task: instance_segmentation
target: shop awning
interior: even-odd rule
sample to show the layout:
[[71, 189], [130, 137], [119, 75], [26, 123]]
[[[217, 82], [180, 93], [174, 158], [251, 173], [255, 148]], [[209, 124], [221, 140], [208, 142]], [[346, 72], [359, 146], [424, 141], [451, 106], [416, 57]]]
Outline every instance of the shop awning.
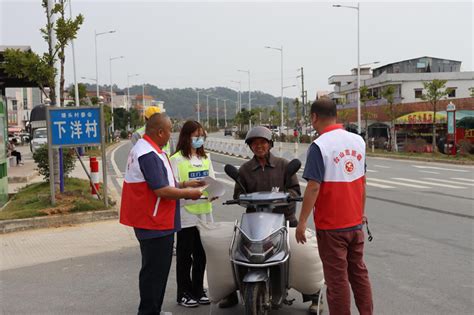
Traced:
[[14, 133], [21, 132], [22, 129], [18, 127], [8, 127], [8, 132], [10, 133]]
[[[431, 111], [421, 111], [419, 112], [415, 112], [401, 116], [395, 120], [395, 124], [403, 125], [406, 124], [432, 124], [433, 122], [433, 112]], [[436, 115], [436, 123], [446, 123], [446, 112], [437, 112]]]

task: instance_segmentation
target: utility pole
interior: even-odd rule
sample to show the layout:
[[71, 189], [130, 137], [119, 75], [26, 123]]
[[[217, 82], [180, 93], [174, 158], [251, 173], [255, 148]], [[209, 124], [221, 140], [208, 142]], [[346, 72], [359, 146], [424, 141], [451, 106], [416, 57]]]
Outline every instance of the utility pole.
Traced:
[[302, 98], [303, 116], [306, 117], [307, 112], [306, 114], [305, 97], [304, 80], [304, 78], [303, 67], [300, 68], [301, 73], [301, 77], [302, 91]]

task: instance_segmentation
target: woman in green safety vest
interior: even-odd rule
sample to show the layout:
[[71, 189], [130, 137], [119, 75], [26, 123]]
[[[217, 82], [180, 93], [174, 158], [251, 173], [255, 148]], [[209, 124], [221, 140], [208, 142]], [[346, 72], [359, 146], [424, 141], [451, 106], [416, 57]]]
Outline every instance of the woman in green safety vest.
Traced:
[[[180, 200], [181, 207], [180, 212], [182, 229], [177, 234], [176, 257], [177, 289], [177, 303], [182, 306], [187, 307], [194, 307], [211, 304], [203, 288], [203, 281], [206, 262], [206, 258], [198, 230], [196, 226], [199, 220], [206, 222], [213, 222], [212, 210], [212, 206], [210, 201], [206, 199], [194, 200]], [[215, 176], [210, 158], [204, 149], [204, 143], [206, 136], [204, 129], [201, 124], [195, 121], [187, 121], [183, 126], [181, 130], [176, 148], [176, 152], [171, 156], [171, 163], [177, 182], [183, 182], [193, 179], [195, 180], [204, 178], [208, 176], [215, 178]], [[202, 196], [206, 196], [205, 192]]]

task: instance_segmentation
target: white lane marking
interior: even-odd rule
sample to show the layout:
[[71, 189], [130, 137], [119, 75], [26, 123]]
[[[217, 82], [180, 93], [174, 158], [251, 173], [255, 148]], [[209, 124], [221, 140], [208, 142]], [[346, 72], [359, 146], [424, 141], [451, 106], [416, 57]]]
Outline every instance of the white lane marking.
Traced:
[[216, 180], [228, 185], [233, 186], [235, 185], [235, 182], [225, 179], [221, 178], [216, 178]]
[[123, 175], [119, 168], [118, 167], [115, 161], [115, 154], [116, 150], [120, 148], [128, 142], [124, 142], [124, 143], [115, 148], [111, 153], [111, 158], [112, 166], [115, 172], [117, 177], [123, 177]]
[[374, 167], [383, 168], [387, 168], [385, 169], [391, 168], [391, 167], [380, 165], [374, 165]]
[[406, 181], [416, 183], [429, 185], [443, 187], [448, 188], [461, 189], [465, 189], [466, 187], [457, 186], [451, 185], [443, 184], [428, 182], [420, 181], [411, 179], [403, 178], [393, 178], [393, 179], [402, 181]]
[[234, 156], [234, 155], [219, 153], [220, 152], [208, 151], [212, 154], [220, 155], [223, 156], [237, 159], [245, 161], [247, 161], [250, 159]]
[[419, 172], [432, 174], [436, 174], [438, 175], [441, 173], [430, 171], [419, 170]]
[[380, 184], [371, 182], [371, 180], [367, 179], [366, 185], [368, 186], [379, 187], [377, 188], [382, 188], [387, 189], [394, 188], [396, 187]]
[[411, 165], [414, 167], [424, 169], [431, 169], [447, 171], [462, 172], [471, 172], [467, 170], [457, 169], [452, 169], [440, 167], [430, 166], [425, 166], [415, 165]]
[[371, 170], [367, 169], [366, 172], [378, 173], [376, 172], [379, 172], [375, 170]]
[[431, 178], [424, 178], [422, 179], [430, 180], [432, 181], [445, 183], [450, 184], [461, 185], [474, 186], [474, 183], [468, 183], [456, 181], [452, 181], [443, 179]]
[[450, 178], [452, 179], [461, 181], [474, 182], [474, 179], [462, 178], [457, 177], [455, 178]]
[[411, 184], [400, 182], [391, 181], [379, 179], [377, 178], [371, 178], [369, 179], [375, 181], [388, 184], [404, 186], [414, 188], [426, 189], [431, 187]]

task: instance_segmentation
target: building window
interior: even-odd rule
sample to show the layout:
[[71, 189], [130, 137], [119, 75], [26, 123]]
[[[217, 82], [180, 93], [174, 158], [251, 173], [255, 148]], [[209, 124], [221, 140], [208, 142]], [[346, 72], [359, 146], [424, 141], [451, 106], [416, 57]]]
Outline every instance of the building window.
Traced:
[[415, 97], [416, 99], [420, 99], [422, 98], [423, 90], [424, 89], [415, 89]]
[[18, 100], [12, 100], [12, 111], [16, 111], [18, 110], [17, 101]]
[[24, 110], [28, 110], [28, 106], [27, 102], [24, 102], [23, 104], [23, 108]]
[[448, 97], [452, 98], [456, 97], [456, 88], [450, 87], [451, 88], [447, 88], [448, 92]]

